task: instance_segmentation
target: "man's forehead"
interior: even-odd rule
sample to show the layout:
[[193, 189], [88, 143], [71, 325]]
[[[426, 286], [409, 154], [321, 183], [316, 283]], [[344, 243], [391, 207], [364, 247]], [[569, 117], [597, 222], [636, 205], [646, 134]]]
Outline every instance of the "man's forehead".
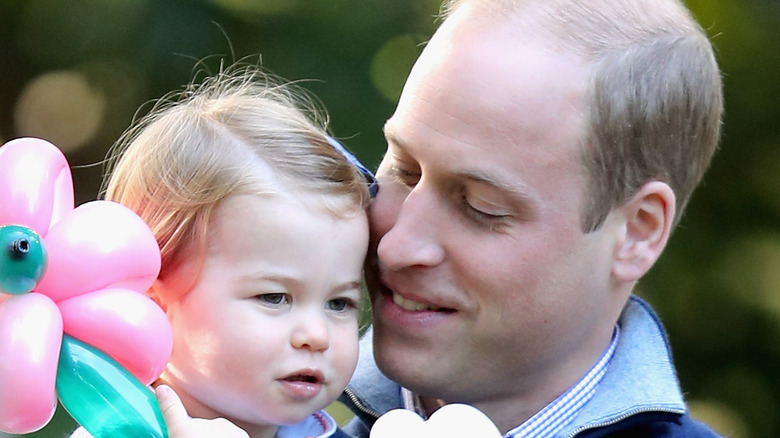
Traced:
[[530, 142], [544, 141], [538, 137], [553, 131], [572, 129], [581, 134], [586, 121], [589, 71], [581, 59], [570, 53], [553, 51], [532, 43], [511, 45], [500, 39], [494, 29], [467, 39], [427, 47], [412, 73], [399, 102], [398, 111], [388, 125], [390, 127], [408, 117], [424, 118], [427, 111], [436, 111], [436, 129], [445, 133], [472, 129], [474, 135], [506, 136], [510, 139], [522, 134]]

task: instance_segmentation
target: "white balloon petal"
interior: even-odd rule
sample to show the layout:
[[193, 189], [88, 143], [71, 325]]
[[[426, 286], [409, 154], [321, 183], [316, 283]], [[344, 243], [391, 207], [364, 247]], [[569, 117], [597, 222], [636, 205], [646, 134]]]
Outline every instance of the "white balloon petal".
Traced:
[[501, 438], [502, 435], [494, 423], [483, 413], [475, 407], [465, 404], [449, 404], [440, 408], [426, 421], [411, 411], [400, 409], [389, 411], [378, 419], [371, 430], [370, 438], [429, 438], [433, 437], [464, 438], [478, 437], [483, 438]]

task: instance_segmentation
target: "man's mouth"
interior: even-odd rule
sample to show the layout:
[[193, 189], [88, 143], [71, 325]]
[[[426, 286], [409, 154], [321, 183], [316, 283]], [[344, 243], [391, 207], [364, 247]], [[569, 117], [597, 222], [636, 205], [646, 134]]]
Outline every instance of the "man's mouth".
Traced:
[[395, 304], [405, 310], [414, 312], [421, 311], [445, 311], [450, 312], [454, 310], [448, 309], [425, 303], [419, 302], [409, 299], [403, 297], [396, 292], [392, 292], [392, 299]]

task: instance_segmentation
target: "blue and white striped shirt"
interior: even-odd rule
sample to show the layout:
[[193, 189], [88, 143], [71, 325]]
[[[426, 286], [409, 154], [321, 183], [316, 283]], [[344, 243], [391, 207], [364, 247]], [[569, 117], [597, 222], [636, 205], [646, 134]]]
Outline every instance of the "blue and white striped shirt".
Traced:
[[[606, 373], [607, 368], [614, 354], [618, 341], [620, 330], [616, 324], [611, 342], [595, 365], [573, 386], [533, 416], [520, 425], [505, 434], [504, 438], [552, 438], [562, 429], [571, 422], [576, 415], [594, 395], [598, 385]], [[413, 410], [422, 415], [424, 411], [419, 402], [419, 398], [408, 390], [403, 387], [402, 392], [405, 408]]]
[[543, 438], [554, 437], [556, 433], [566, 426], [592, 397], [606, 372], [607, 368], [616, 348], [619, 335], [619, 328], [616, 324], [611, 343], [594, 366], [572, 387], [522, 424], [506, 433], [504, 438]]

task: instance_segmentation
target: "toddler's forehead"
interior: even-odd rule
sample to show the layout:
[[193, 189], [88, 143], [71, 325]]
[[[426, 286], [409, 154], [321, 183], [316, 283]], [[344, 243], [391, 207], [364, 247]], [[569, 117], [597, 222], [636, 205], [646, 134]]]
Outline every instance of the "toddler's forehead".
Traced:
[[270, 232], [258, 224], [271, 225], [278, 229], [299, 227], [302, 220], [306, 222], [310, 216], [315, 220], [325, 219], [334, 223], [366, 215], [365, 209], [355, 203], [351, 196], [315, 193], [302, 190], [296, 191], [280, 189], [280, 190], [257, 193], [232, 195], [221, 201], [217, 206], [209, 222], [209, 237], [235, 233], [239, 228], [247, 231]]

